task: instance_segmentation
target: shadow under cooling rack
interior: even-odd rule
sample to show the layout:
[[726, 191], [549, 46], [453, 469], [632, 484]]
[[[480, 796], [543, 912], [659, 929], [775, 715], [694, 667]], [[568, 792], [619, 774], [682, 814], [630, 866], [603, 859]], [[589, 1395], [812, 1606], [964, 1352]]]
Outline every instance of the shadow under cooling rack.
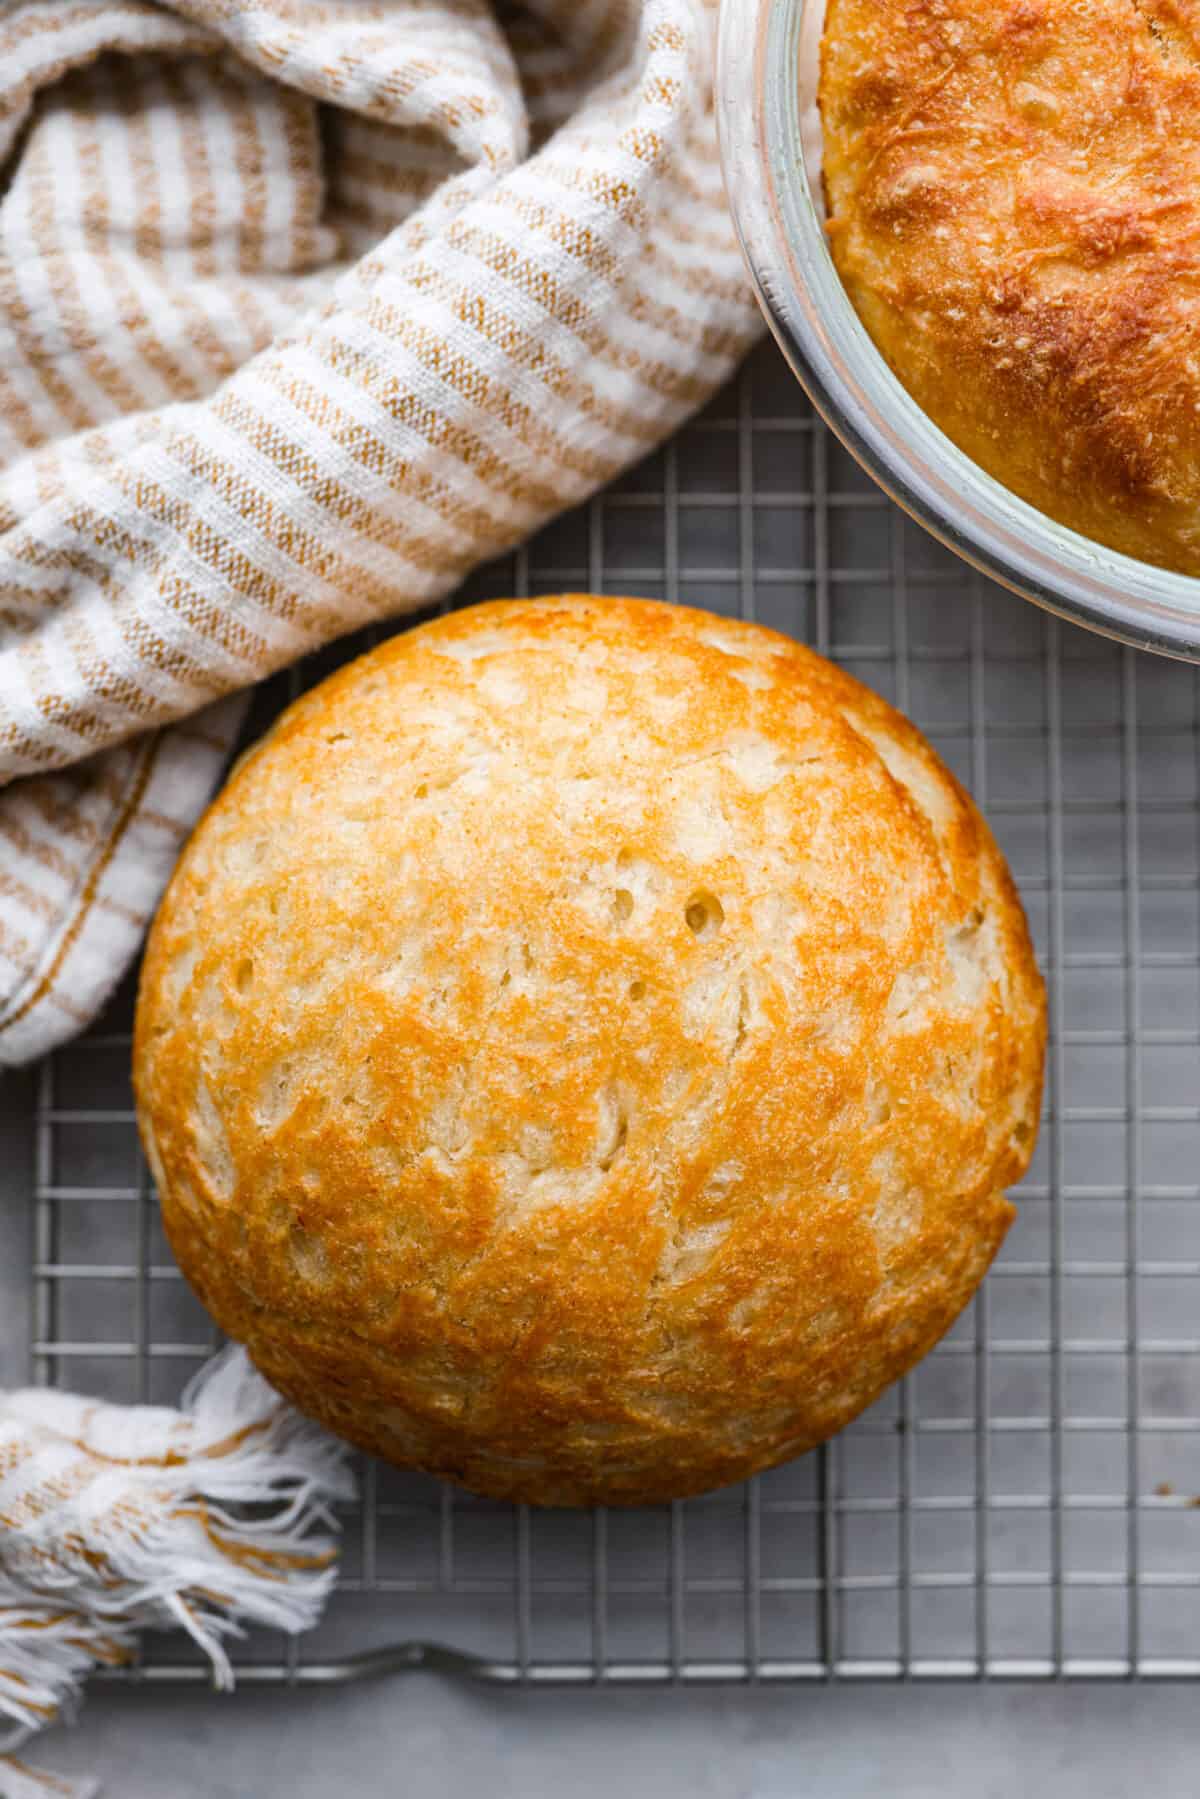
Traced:
[[[830, 653], [913, 716], [986, 809], [1022, 890], [1053, 999], [1046, 1119], [1013, 1230], [976, 1304], [918, 1370], [826, 1449], [744, 1486], [666, 1509], [567, 1514], [501, 1507], [374, 1463], [362, 1468], [360, 1504], [344, 1517], [343, 1581], [319, 1630], [298, 1642], [255, 1633], [238, 1650], [239, 1677], [253, 1681], [329, 1680], [429, 1666], [505, 1682], [704, 1681], [894, 1677], [1200, 1676], [1200, 877], [1196, 842], [1200, 716], [1196, 670], [1140, 656], [1063, 625], [975, 577], [888, 504], [814, 418], [774, 350], [765, 346], [704, 416], [602, 498], [551, 526], [520, 555], [476, 575], [458, 599], [569, 588], [641, 592], [759, 618]], [[35, 1378], [121, 1399], [171, 1400], [213, 1344], [211, 1327], [174, 1268], [135, 1137], [128, 1077], [129, 983], [94, 1029], [41, 1067], [28, 1124], [33, 1150], [32, 1366]], [[370, 637], [337, 645], [260, 691], [251, 728], [363, 645]], [[203, 1664], [175, 1639], [149, 1639], [133, 1679], [203, 1679]]]

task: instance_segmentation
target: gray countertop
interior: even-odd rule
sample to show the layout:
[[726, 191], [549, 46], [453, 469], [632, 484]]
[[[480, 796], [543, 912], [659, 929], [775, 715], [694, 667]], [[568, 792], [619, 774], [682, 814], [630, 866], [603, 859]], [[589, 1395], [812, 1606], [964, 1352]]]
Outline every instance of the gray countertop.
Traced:
[[930, 1799], [933, 1794], [1005, 1799], [1017, 1791], [1063, 1799], [1125, 1799], [1145, 1788], [1149, 1799], [1194, 1799], [1198, 1789], [1197, 1697], [1189, 1684], [1128, 1686], [852, 1687], [738, 1692], [495, 1692], [418, 1676], [352, 1690], [244, 1692], [227, 1699], [199, 1692], [94, 1692], [76, 1729], [45, 1737], [35, 1758], [61, 1771], [94, 1771], [104, 1777], [106, 1799], [317, 1799], [397, 1793], [408, 1799], [542, 1799], [568, 1792], [572, 1799], [634, 1798], [679, 1799], [859, 1799], [877, 1791], [893, 1799]]

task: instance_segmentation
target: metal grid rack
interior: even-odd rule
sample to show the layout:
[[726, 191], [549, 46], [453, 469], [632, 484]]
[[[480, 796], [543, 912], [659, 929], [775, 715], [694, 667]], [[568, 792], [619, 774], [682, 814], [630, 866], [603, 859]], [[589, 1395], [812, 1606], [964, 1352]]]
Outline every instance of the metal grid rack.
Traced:
[[[515, 1511], [373, 1463], [363, 1467], [361, 1505], [346, 1518], [342, 1585], [319, 1631], [295, 1644], [267, 1632], [244, 1643], [239, 1666], [250, 1679], [332, 1679], [371, 1668], [436, 1665], [512, 1681], [1200, 1675], [1200, 673], [1133, 653], [1059, 623], [976, 577], [886, 502], [816, 419], [773, 348], [766, 345], [704, 415], [601, 499], [550, 526], [525, 552], [476, 576], [460, 598], [577, 587], [658, 595], [754, 617], [815, 643], [912, 714], [985, 806], [1019, 881], [1051, 987], [1053, 1028], [1045, 1121], [1016, 1224], [977, 1303], [914, 1374], [827, 1448], [743, 1487], [665, 1509], [585, 1515]], [[129, 986], [94, 1030], [39, 1069], [34, 1107], [32, 1366], [35, 1378], [126, 1399], [171, 1400], [212, 1344], [211, 1327], [172, 1266], [137, 1146], [128, 1083]], [[324, 653], [259, 696], [254, 729], [293, 692], [363, 646], [361, 639]], [[147, 1642], [141, 1678], [201, 1678], [186, 1644]]]

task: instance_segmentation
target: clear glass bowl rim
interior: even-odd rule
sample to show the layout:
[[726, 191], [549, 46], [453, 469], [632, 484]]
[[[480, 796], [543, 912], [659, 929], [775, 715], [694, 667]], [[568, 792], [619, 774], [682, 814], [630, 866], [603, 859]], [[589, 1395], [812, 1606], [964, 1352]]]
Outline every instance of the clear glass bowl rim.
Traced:
[[734, 222], [760, 303], [788, 361], [826, 422], [885, 491], [936, 536], [986, 575], [1061, 616], [1135, 646], [1200, 663], [1200, 581], [1123, 556], [1056, 523], [996, 482], [937, 429], [897, 380], [863, 328], [834, 268], [801, 153], [800, 63], [802, 34], [807, 48], [824, 0], [721, 0], [716, 61], [716, 112], [724, 176]]

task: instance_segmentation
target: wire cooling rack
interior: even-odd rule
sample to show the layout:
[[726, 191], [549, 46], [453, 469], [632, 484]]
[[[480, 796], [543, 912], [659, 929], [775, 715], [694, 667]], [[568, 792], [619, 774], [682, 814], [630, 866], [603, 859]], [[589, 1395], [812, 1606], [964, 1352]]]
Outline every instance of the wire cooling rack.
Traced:
[[[925, 1677], [1200, 1676], [1200, 876], [1197, 844], [1200, 690], [1197, 670], [1125, 651], [1050, 618], [977, 578], [887, 503], [815, 418], [769, 345], [700, 419], [598, 501], [549, 527], [524, 553], [475, 577], [460, 599], [576, 587], [674, 598], [759, 619], [816, 644], [911, 714], [984, 805], [1018, 878], [1051, 988], [1052, 1030], [1046, 1117], [1015, 1225], [978, 1301], [919, 1369], [827, 1448], [744, 1486], [664, 1509], [567, 1514], [507, 1508], [371, 1462], [362, 1468], [361, 1504], [344, 1518], [343, 1583], [320, 1628], [297, 1642], [260, 1632], [239, 1650], [243, 1678], [324, 1681], [374, 1669], [435, 1666], [504, 1681], [575, 1682]], [[131, 985], [92, 1031], [38, 1070], [29, 1121], [33, 1255], [30, 1352], [33, 1378], [123, 1399], [171, 1400], [213, 1344], [212, 1328], [174, 1269], [136, 1140], [128, 1080]], [[254, 730], [292, 693], [364, 646], [362, 638], [325, 653], [259, 695]], [[135, 1679], [202, 1678], [187, 1644], [149, 1640]]]

